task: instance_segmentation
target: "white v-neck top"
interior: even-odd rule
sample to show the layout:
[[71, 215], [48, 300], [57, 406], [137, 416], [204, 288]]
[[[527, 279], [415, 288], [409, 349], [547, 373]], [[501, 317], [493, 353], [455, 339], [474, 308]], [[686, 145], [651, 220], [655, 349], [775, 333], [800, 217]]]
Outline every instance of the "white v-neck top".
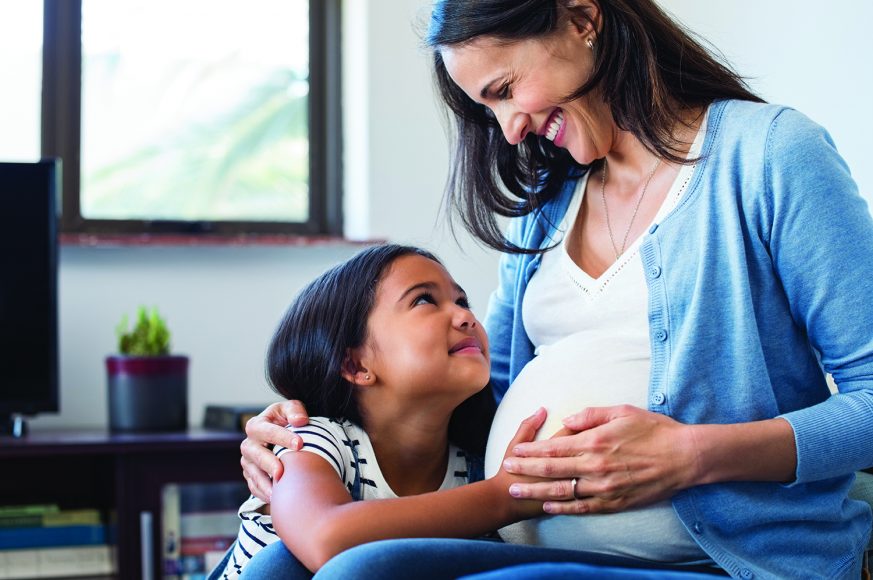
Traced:
[[[583, 201], [586, 183], [583, 178], [558, 230], [566, 233], [557, 247], [543, 255], [539, 269], [530, 281], [523, 300], [522, 313], [525, 328], [536, 349], [534, 359], [524, 367], [503, 398], [492, 425], [485, 465], [486, 477], [498, 470], [505, 448], [521, 421], [543, 405], [549, 413], [537, 439], [547, 438], [562, 427], [560, 419], [587, 407], [631, 404], [646, 410], [651, 362], [648, 316], [648, 291], [639, 250], [643, 235], [632, 243], [622, 256], [597, 279], [590, 277], [570, 258], [565, 243]], [[652, 505], [615, 514], [579, 516], [547, 516], [511, 525], [499, 530], [504, 541], [620, 555], [660, 562], [706, 563], [711, 561], [680, 522], [668, 499]], [[649, 227], [667, 217], [682, 197], [695, 169], [694, 164], [682, 166], [667, 196]], [[706, 124], [705, 119], [689, 151], [689, 158], [699, 157]]]
[[[543, 255], [539, 269], [531, 280], [525, 293], [522, 312], [525, 330], [535, 347], [537, 356], [559, 341], [578, 333], [597, 339], [591, 341], [593, 346], [611, 337], [620, 339], [620, 344], [624, 344], [622, 359], [632, 361], [649, 358], [650, 353], [648, 331], [648, 291], [639, 250], [644, 234], [634, 240], [621, 256], [599, 278], [592, 278], [571, 259], [566, 243], [584, 198], [588, 176], [581, 178], [573, 198], [559, 228], [564, 234], [559, 246]], [[664, 201], [646, 230], [670, 213], [682, 197], [697, 165], [692, 164], [681, 167]], [[705, 120], [690, 149], [688, 158], [699, 156], [705, 129]], [[648, 386], [648, 373], [643, 385]]]

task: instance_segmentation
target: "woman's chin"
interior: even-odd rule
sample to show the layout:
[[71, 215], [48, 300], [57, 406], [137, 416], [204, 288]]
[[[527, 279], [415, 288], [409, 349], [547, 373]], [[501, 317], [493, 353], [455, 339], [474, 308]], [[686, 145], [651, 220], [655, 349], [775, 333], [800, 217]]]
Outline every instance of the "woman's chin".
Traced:
[[598, 153], [589, 149], [585, 149], [574, 147], [565, 147], [565, 148], [574, 160], [581, 165], [588, 166], [590, 165], [603, 156], [598, 154]]

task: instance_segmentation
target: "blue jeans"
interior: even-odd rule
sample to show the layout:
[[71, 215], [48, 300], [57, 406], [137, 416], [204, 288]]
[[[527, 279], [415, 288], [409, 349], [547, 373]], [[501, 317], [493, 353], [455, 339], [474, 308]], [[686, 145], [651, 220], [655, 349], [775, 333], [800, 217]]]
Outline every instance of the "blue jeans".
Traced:
[[[315, 575], [315, 580], [332, 580], [356, 578], [380, 578], [391, 579], [414, 578], [418, 580], [443, 580], [468, 576], [479, 579], [547, 578], [546, 573], [555, 574], [554, 578], [567, 578], [569, 573], [575, 578], [592, 578], [714, 580], [710, 574], [680, 571], [675, 567], [658, 566], [624, 558], [599, 554], [502, 543], [498, 541], [443, 539], [401, 539], [369, 543], [352, 548], [334, 557]], [[553, 563], [564, 563], [564, 567], [554, 568]]]
[[[507, 544], [493, 541], [442, 539], [402, 539], [374, 542], [352, 548], [331, 559], [315, 576], [315, 580], [352, 580], [358, 578], [442, 580], [469, 576], [478, 580], [498, 580], [522, 578], [593, 578], [609, 580], [710, 580], [721, 571], [702, 567], [660, 566], [619, 557], [590, 553]], [[279, 541], [259, 552], [244, 570], [243, 579], [267, 578], [272, 579], [307, 579], [313, 577]]]
[[314, 576], [299, 560], [290, 553], [281, 541], [276, 541], [257, 552], [252, 559], [245, 566], [241, 575], [241, 580], [271, 579], [294, 580], [309, 580]]

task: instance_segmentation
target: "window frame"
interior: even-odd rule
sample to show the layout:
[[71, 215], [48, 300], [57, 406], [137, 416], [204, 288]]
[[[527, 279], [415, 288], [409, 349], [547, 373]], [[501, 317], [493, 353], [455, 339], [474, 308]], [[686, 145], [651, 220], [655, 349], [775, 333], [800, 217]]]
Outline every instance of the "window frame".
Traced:
[[88, 219], [82, 216], [80, 202], [81, 92], [82, 51], [81, 40], [82, 0], [44, 0], [41, 127], [41, 154], [43, 158], [57, 157], [63, 161], [60, 230], [62, 234], [83, 235], [194, 235], [241, 236], [255, 235], [342, 236], [342, 158], [340, 0], [309, 0], [309, 48], [310, 52], [308, 114], [309, 148], [309, 219], [304, 222], [141, 220]]

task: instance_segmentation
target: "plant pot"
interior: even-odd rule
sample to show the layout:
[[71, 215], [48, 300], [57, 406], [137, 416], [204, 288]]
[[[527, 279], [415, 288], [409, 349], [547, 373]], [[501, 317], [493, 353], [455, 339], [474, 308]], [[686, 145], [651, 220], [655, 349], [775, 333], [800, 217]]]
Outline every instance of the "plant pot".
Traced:
[[185, 430], [187, 426], [188, 408], [188, 357], [177, 355], [155, 356], [135, 356], [113, 355], [106, 358], [108, 394], [109, 422], [111, 431], [140, 432], [169, 431]]

